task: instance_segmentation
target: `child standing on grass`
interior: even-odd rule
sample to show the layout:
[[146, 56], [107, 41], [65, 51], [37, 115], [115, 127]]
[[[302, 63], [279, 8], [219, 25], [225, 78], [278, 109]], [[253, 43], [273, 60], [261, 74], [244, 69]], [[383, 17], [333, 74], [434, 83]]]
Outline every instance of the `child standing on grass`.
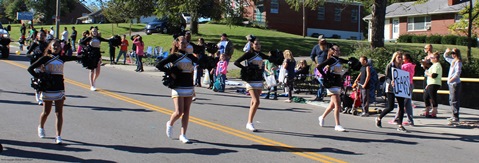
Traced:
[[220, 92], [224, 92], [225, 86], [226, 75], [227, 71], [228, 63], [226, 60], [226, 54], [221, 54], [218, 62], [216, 68], [216, 74], [215, 72], [216, 78], [218, 78], [220, 81], [220, 87], [218, 91]]
[[361, 94], [362, 108], [362, 112], [361, 116], [364, 117], [370, 116], [369, 115], [369, 83], [371, 76], [370, 71], [371, 73], [371, 69], [368, 63], [368, 60], [366, 56], [361, 56], [360, 58], [360, 62], [362, 66], [360, 70], [360, 74], [358, 76], [355, 81], [355, 85], [357, 85], [360, 90]]

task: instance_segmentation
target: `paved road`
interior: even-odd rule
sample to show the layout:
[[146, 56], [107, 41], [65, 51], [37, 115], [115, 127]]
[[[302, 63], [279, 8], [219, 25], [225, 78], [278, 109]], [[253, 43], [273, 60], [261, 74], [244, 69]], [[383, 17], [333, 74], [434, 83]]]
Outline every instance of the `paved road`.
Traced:
[[[333, 162], [477, 162], [471, 159], [477, 156], [479, 137], [479, 130], [468, 128], [452, 128], [446, 125], [444, 119], [430, 120], [417, 117], [418, 127], [407, 127], [412, 133], [398, 133], [394, 126], [386, 123], [390, 116], [386, 118], [382, 129], [374, 127], [373, 117], [364, 118], [348, 115], [341, 115], [341, 123], [350, 132], [334, 132], [332, 116], [326, 117], [326, 127], [319, 127], [317, 117], [324, 111], [324, 107], [304, 104], [285, 103], [281, 101], [263, 100], [254, 122], [259, 131], [255, 133], [248, 132], [245, 128], [248, 110], [249, 97], [236, 93], [235, 89], [229, 89], [224, 93], [218, 93], [202, 88], [196, 88], [198, 99], [192, 106], [190, 124], [187, 135], [194, 143], [182, 144], [177, 139], [171, 140], [165, 136], [165, 123], [173, 109], [173, 104], [170, 95], [171, 91], [161, 84], [161, 73], [148, 66], [143, 73], [133, 72], [134, 66], [103, 66], [97, 85], [100, 91], [90, 92], [87, 78], [88, 72], [77, 63], [71, 61], [65, 65], [65, 76], [67, 98], [64, 114], [64, 145], [54, 145], [54, 115], [50, 115], [46, 125], [47, 139], [38, 139], [36, 131], [41, 107], [35, 104], [32, 90], [29, 85], [30, 75], [25, 71], [29, 63], [23, 54], [19, 56], [12, 56], [7, 60], [0, 60], [1, 77], [0, 82], [0, 122], [1, 126], [0, 141], [5, 150], [0, 154], [0, 162], [12, 161], [57, 162], [85, 162], [89, 161], [108, 162]], [[469, 119], [478, 120], [479, 111], [465, 109], [465, 114]], [[179, 135], [179, 123], [175, 123], [174, 135]], [[443, 118], [447, 116], [446, 110], [440, 110], [445, 113], [438, 115]]]

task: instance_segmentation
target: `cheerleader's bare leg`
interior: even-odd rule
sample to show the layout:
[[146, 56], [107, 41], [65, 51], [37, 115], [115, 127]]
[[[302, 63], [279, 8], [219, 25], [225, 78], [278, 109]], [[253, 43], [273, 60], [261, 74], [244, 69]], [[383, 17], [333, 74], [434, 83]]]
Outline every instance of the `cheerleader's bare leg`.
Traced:
[[57, 136], [61, 136], [63, 121], [63, 109], [64, 101], [63, 99], [61, 100], [56, 100], [55, 103], [56, 122], [56, 132]]
[[249, 92], [251, 97], [250, 110], [249, 109], [248, 123], [253, 123], [253, 119], [258, 108], [260, 103], [260, 99], [261, 90], [250, 89]]

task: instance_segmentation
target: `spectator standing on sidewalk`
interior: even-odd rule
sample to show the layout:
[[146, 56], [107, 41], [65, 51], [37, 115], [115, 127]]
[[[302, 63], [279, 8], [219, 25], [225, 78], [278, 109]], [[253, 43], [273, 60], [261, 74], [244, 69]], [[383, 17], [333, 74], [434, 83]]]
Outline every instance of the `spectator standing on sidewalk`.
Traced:
[[[264, 73], [266, 77], [270, 76], [274, 76], [274, 77], [277, 82], [278, 76], [278, 66], [268, 60], [265, 60], [264, 62], [265, 66], [265, 70]], [[265, 99], [269, 99], [271, 91], [273, 91], [273, 100], [277, 100], [277, 87], [276, 85], [274, 86], [268, 86], [267, 91], [268, 91], [265, 97]], [[271, 54], [270, 55], [271, 57]]]
[[62, 41], [66, 42], [68, 39], [69, 33], [66, 26], [65, 28], [64, 26], [64, 31], [62, 32], [61, 41]]
[[[318, 44], [314, 46], [311, 52], [310, 56], [312, 60], [316, 67], [327, 59], [329, 49], [331, 45], [324, 39], [322, 35], [321, 34], [318, 38]], [[324, 78], [323, 80], [322, 76], [317, 76], [317, 80], [319, 81], [319, 86], [317, 94], [317, 97], [313, 100], [316, 101], [321, 101], [323, 100], [323, 96], [322, 96], [326, 90], [325, 89], [323, 85]]]
[[121, 56], [125, 57], [124, 58], [123, 64], [126, 64], [126, 59], [127, 61], [126, 55], [129, 44], [128, 40], [126, 39], [126, 35], [123, 35], [120, 46], [120, 50], [117, 59], [116, 57], [116, 62], [117, 64]]
[[362, 66], [360, 70], [360, 74], [358, 76], [355, 81], [355, 83], [358, 87], [359, 90], [360, 88], [361, 96], [362, 108], [362, 112], [360, 116], [365, 117], [369, 116], [369, 93], [371, 74], [371, 68], [368, 63], [368, 60], [366, 56], [361, 56], [360, 58], [360, 62]]
[[137, 35], [133, 41], [133, 45], [134, 43], [136, 46], [137, 69], [134, 71], [138, 72], [142, 72], [144, 71], [143, 66], [142, 59], [144, 56], [144, 42], [142, 41], [142, 37], [139, 35]]
[[[199, 38], [195, 49], [194, 50], [194, 54], [195, 52], [198, 56], [198, 60], [200, 61], [202, 61], [204, 60], [206, 56], [205, 57], [206, 44], [204, 39], [203, 38]], [[201, 87], [201, 78], [203, 75], [204, 69], [204, 65], [198, 64], [195, 65], [196, 73], [196, 79], [193, 80], [195, 80], [194, 85], [198, 87]]]
[[452, 117], [448, 118], [449, 121], [454, 122], [458, 122], [459, 120], [460, 99], [461, 89], [461, 87], [462, 89], [460, 76], [462, 71], [462, 59], [461, 54], [459, 49], [455, 48], [454, 47], [451, 51], [448, 47], [443, 56], [448, 63], [450, 63], [450, 66], [448, 74], [448, 78], [447, 82], [449, 89], [449, 100], [451, 108], [451, 109], [453, 113]]
[[72, 48], [73, 51], [76, 51], [76, 44], [75, 44], [77, 37], [77, 31], [76, 31], [74, 26], [71, 27], [72, 31], [72, 34], [70, 35]]
[[403, 56], [402, 52], [398, 51], [393, 54], [391, 62], [387, 65], [385, 72], [386, 80], [386, 86], [387, 102], [387, 107], [376, 119], [376, 126], [380, 128], [382, 127], [381, 121], [384, 116], [385, 116], [394, 109], [395, 98], [397, 101], [399, 106], [397, 124], [398, 126], [397, 131], [403, 132], [407, 132], [407, 131], [403, 126], [402, 124], [404, 112], [404, 98], [395, 96], [394, 92], [393, 91], [393, 87], [395, 87], [394, 82], [392, 71], [393, 68], [400, 69], [403, 63]]
[[[424, 96], [424, 100], [426, 108], [425, 112], [421, 115], [426, 117], [427, 118], [436, 118], [437, 112], [438, 103], [437, 100], [437, 92], [440, 88], [442, 83], [441, 81], [442, 75], [442, 67], [440, 63], [439, 62], [440, 57], [438, 52], [435, 52], [430, 59], [432, 63], [432, 66], [424, 73], [427, 77], [427, 85], [425, 89]], [[429, 111], [432, 109], [431, 113]]]
[[294, 86], [294, 82], [295, 72], [296, 62], [292, 53], [290, 50], [286, 50], [283, 52], [284, 60], [283, 65], [282, 65], [286, 70], [287, 74], [286, 83], [288, 95], [288, 99], [284, 102], [290, 103], [292, 99], [293, 95]]
[[227, 34], [225, 33], [223, 33], [219, 42], [217, 45], [218, 48], [221, 56], [221, 54], [226, 54], [227, 58], [226, 60], [229, 62], [233, 54], [234, 50], [233, 44], [232, 41], [229, 40]]
[[22, 23], [20, 30], [22, 38], [25, 38], [26, 32], [26, 27], [24, 23]]

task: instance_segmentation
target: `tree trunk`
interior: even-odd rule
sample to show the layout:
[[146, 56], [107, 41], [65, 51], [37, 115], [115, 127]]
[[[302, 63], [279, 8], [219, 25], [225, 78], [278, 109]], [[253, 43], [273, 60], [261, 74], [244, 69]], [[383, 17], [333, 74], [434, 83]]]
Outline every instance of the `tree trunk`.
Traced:
[[372, 27], [372, 33], [371, 48], [384, 47], [384, 33], [385, 20], [386, 8], [387, 0], [374, 0], [374, 3], [372, 9], [372, 18], [371, 22], [372, 24], [371, 29]]
[[470, 2], [469, 10], [468, 15], [469, 13], [468, 30], [468, 39], [467, 56], [467, 62], [470, 63], [472, 58], [471, 51], [472, 41], [473, 41], [471, 37], [472, 33], [472, 29], [473, 19], [472, 15], [473, 9], [473, 5], [472, 0]]
[[191, 15], [190, 26], [190, 30], [192, 34], [197, 34], [199, 33], [198, 26], [199, 22], [198, 24], [198, 14], [196, 13], [192, 13]]

